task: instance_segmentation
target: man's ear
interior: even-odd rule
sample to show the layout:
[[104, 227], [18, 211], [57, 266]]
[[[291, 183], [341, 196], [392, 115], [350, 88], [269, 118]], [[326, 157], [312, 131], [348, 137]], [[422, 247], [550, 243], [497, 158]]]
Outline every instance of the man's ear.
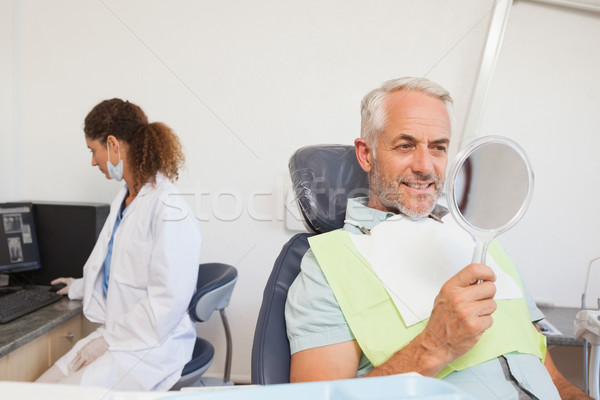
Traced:
[[373, 167], [373, 151], [367, 143], [366, 139], [362, 138], [357, 138], [354, 142], [356, 154], [357, 159], [362, 169], [368, 173], [370, 173]]

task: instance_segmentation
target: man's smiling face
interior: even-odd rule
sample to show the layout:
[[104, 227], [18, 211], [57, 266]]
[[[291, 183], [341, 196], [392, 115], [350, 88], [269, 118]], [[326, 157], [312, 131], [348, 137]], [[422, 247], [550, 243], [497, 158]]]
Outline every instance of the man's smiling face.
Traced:
[[376, 157], [373, 161], [373, 167], [370, 172], [370, 197], [369, 206], [386, 211], [401, 212], [410, 217], [425, 217], [431, 213], [442, 190], [446, 172], [451, 128], [450, 120], [446, 106], [441, 100], [419, 91], [406, 91], [402, 90], [388, 95], [385, 104], [387, 118], [384, 130], [379, 136], [376, 149]]

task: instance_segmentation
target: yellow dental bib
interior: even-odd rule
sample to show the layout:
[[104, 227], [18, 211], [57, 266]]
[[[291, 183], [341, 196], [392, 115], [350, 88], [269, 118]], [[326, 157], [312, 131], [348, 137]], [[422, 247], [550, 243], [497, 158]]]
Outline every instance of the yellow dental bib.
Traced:
[[[409, 327], [408, 328], [382, 283], [374, 272], [371, 266], [355, 247], [347, 231], [338, 230], [309, 238], [310, 246], [332, 290], [348, 324], [359, 345], [366, 356], [375, 367], [386, 361], [397, 351], [404, 347], [423, 330], [427, 323], [428, 318]], [[527, 303], [524, 298], [496, 300], [498, 308], [493, 315], [494, 323], [482, 336], [478, 343], [464, 355], [446, 366], [436, 377], [443, 378], [453, 371], [465, 369], [508, 353], [515, 352], [535, 355], [543, 362], [546, 352], [546, 341], [544, 336], [537, 332], [530, 319]], [[489, 247], [488, 253], [503, 270], [513, 278], [524, 293], [520, 278], [515, 266], [497, 242], [493, 241]]]

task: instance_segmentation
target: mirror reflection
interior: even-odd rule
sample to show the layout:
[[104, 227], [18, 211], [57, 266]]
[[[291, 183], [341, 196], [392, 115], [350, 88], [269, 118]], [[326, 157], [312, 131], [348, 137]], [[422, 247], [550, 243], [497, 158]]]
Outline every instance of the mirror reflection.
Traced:
[[462, 227], [471, 233], [476, 242], [474, 262], [484, 262], [487, 244], [492, 238], [511, 227], [522, 217], [530, 202], [533, 188], [533, 174], [524, 152], [516, 143], [507, 138], [496, 136], [486, 136], [478, 139], [463, 149], [457, 156], [448, 176], [448, 204], [454, 217]]
[[480, 229], [492, 230], [507, 224], [518, 214], [526, 199], [528, 192], [528, 166], [518, 152], [503, 143], [489, 143], [477, 148], [464, 162], [460, 170], [457, 183], [458, 193], [458, 207], [461, 214], [471, 225]]

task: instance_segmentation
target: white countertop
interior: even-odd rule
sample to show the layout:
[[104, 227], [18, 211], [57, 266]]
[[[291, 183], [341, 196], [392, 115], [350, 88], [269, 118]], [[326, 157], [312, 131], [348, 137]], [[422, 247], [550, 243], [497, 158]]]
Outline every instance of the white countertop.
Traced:
[[177, 392], [114, 392], [108, 389], [50, 384], [11, 382], [0, 382], [0, 395], [2, 399], [19, 400], [30, 400], [34, 399], [55, 400], [154, 400], [162, 399], [173, 400], [300, 400], [308, 399], [315, 400], [349, 399], [356, 400], [412, 399], [443, 400], [475, 400], [450, 384], [439, 379], [424, 377], [413, 373], [392, 376], [305, 383], [266, 385], [268, 386], [249, 385], [195, 388], [190, 388]]
[[53, 400], [141, 400], [167, 399], [201, 391], [227, 390], [244, 388], [250, 386], [227, 386], [219, 387], [187, 388], [182, 391], [164, 392], [115, 392], [105, 388], [89, 387], [85, 387], [69, 385], [17, 382], [0, 381], [0, 398], [8, 400], [32, 400], [36, 399]]

